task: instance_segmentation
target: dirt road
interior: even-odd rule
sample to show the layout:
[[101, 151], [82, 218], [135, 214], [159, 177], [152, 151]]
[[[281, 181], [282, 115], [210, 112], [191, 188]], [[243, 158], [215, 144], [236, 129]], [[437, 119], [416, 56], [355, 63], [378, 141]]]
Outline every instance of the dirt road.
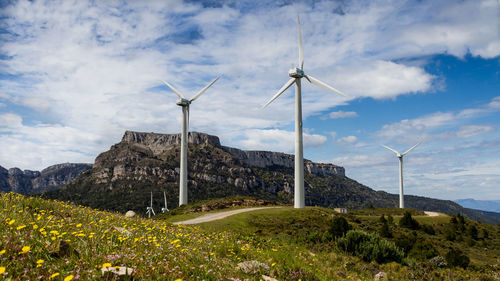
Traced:
[[252, 208], [248, 208], [227, 211], [208, 214], [203, 215], [199, 217], [193, 219], [182, 221], [172, 223], [174, 224], [196, 224], [218, 220], [223, 219], [229, 216], [241, 213], [247, 212], [264, 209], [275, 208], [281, 208], [279, 207], [256, 207]]

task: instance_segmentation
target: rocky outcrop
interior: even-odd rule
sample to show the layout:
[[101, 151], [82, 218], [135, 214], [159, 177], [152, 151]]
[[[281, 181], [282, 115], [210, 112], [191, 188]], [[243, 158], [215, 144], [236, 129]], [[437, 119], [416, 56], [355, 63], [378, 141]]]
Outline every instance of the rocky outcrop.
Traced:
[[[294, 156], [292, 155], [283, 153], [266, 151], [246, 151], [234, 148], [222, 146], [222, 148], [229, 153], [240, 159], [249, 166], [263, 168], [278, 166], [289, 168], [294, 168]], [[337, 175], [344, 176], [345, 172], [344, 168], [333, 164], [315, 163], [305, 159], [304, 170], [309, 173], [320, 175]]]
[[70, 182], [84, 172], [92, 168], [92, 164], [84, 164], [66, 163], [51, 166], [41, 171], [22, 170], [18, 168], [12, 168], [8, 170], [0, 166], [0, 191], [7, 192], [15, 192], [23, 194], [35, 194], [56, 189]]
[[[237, 158], [241, 160], [247, 165], [251, 167], [266, 168], [276, 166], [290, 168], [294, 168], [294, 156], [289, 154], [266, 151], [246, 151], [231, 147], [221, 146], [219, 137], [197, 132], [190, 132], [188, 135], [188, 143], [197, 144], [207, 144], [222, 149]], [[145, 149], [146, 153], [151, 152], [153, 155], [157, 156], [173, 149], [180, 144], [180, 134], [164, 134], [150, 133], [126, 131], [122, 139], [122, 143], [126, 143], [134, 146], [138, 149]], [[306, 172], [319, 175], [337, 175], [344, 176], [345, 172], [344, 168], [333, 164], [315, 163], [305, 159], [304, 169]], [[99, 165], [99, 161], [96, 160], [96, 165]]]

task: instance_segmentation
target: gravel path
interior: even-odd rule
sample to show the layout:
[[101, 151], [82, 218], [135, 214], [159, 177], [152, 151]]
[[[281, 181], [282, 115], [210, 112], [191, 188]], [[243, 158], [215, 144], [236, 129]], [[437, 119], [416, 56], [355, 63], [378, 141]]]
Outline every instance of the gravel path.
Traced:
[[252, 207], [254, 208], [249, 208], [226, 211], [208, 214], [203, 215], [199, 217], [193, 219], [182, 221], [172, 223], [174, 224], [196, 224], [218, 220], [223, 219], [229, 216], [236, 214], [253, 211], [262, 209], [275, 208], [281, 208], [279, 207]]
[[437, 212], [428, 211], [424, 211], [425, 214], [432, 217], [439, 216], [443, 215]]

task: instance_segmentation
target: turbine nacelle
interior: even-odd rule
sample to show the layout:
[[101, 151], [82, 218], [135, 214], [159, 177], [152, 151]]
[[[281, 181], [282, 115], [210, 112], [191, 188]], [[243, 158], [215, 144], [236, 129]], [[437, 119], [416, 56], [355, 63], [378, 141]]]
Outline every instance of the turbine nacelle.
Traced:
[[290, 69], [288, 74], [289, 74], [290, 77], [297, 78], [301, 78], [305, 76], [305, 74], [303, 70], [297, 67]]
[[190, 100], [183, 98], [179, 98], [176, 102], [177, 105], [180, 106], [189, 106], [191, 102]]

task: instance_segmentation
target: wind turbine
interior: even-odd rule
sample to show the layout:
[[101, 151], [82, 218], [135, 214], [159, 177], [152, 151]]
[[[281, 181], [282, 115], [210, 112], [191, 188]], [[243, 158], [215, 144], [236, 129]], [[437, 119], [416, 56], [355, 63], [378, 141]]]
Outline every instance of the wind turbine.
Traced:
[[188, 100], [186, 97], [171, 85], [165, 81], [162, 82], [167, 85], [179, 98], [176, 103], [177, 105], [182, 107], [182, 115], [183, 113], [182, 122], [181, 145], [180, 168], [179, 198], [179, 206], [183, 205], [188, 203], [187, 182], [187, 135], [189, 124], [189, 108], [190, 104], [200, 96], [221, 77], [218, 77], [210, 83], [201, 90], [192, 98]]
[[151, 202], [149, 207], [147, 207], [146, 215], [147, 214], [148, 214], [148, 218], [151, 218], [151, 214], [153, 214], [154, 217], [155, 213], [153, 209], [153, 196], [151, 191]]
[[405, 152], [401, 154], [397, 151], [396, 150], [384, 145], [381, 145], [385, 148], [395, 153], [399, 160], [399, 182], [400, 192], [399, 196], [400, 202], [399, 206], [400, 208], [404, 208], [404, 202], [403, 183], [403, 156], [404, 156], [419, 145], [422, 142], [419, 142]]
[[164, 193], [164, 199], [165, 207], [161, 209], [162, 213], [168, 212], [169, 211], [167, 207], [167, 201], [165, 191]]
[[301, 31], [300, 18], [297, 16], [298, 24], [299, 58], [299, 66], [291, 69], [289, 71], [290, 80], [286, 83], [281, 88], [263, 107], [264, 108], [267, 106], [277, 98], [295, 82], [295, 156], [294, 163], [295, 167], [294, 204], [294, 208], [302, 208], [305, 206], [304, 187], [304, 171], [303, 148], [302, 119], [301, 79], [303, 77], [312, 84], [316, 85], [340, 95], [347, 97], [345, 94], [321, 81], [311, 76], [304, 73], [303, 68], [304, 60], [303, 55], [302, 36]]

